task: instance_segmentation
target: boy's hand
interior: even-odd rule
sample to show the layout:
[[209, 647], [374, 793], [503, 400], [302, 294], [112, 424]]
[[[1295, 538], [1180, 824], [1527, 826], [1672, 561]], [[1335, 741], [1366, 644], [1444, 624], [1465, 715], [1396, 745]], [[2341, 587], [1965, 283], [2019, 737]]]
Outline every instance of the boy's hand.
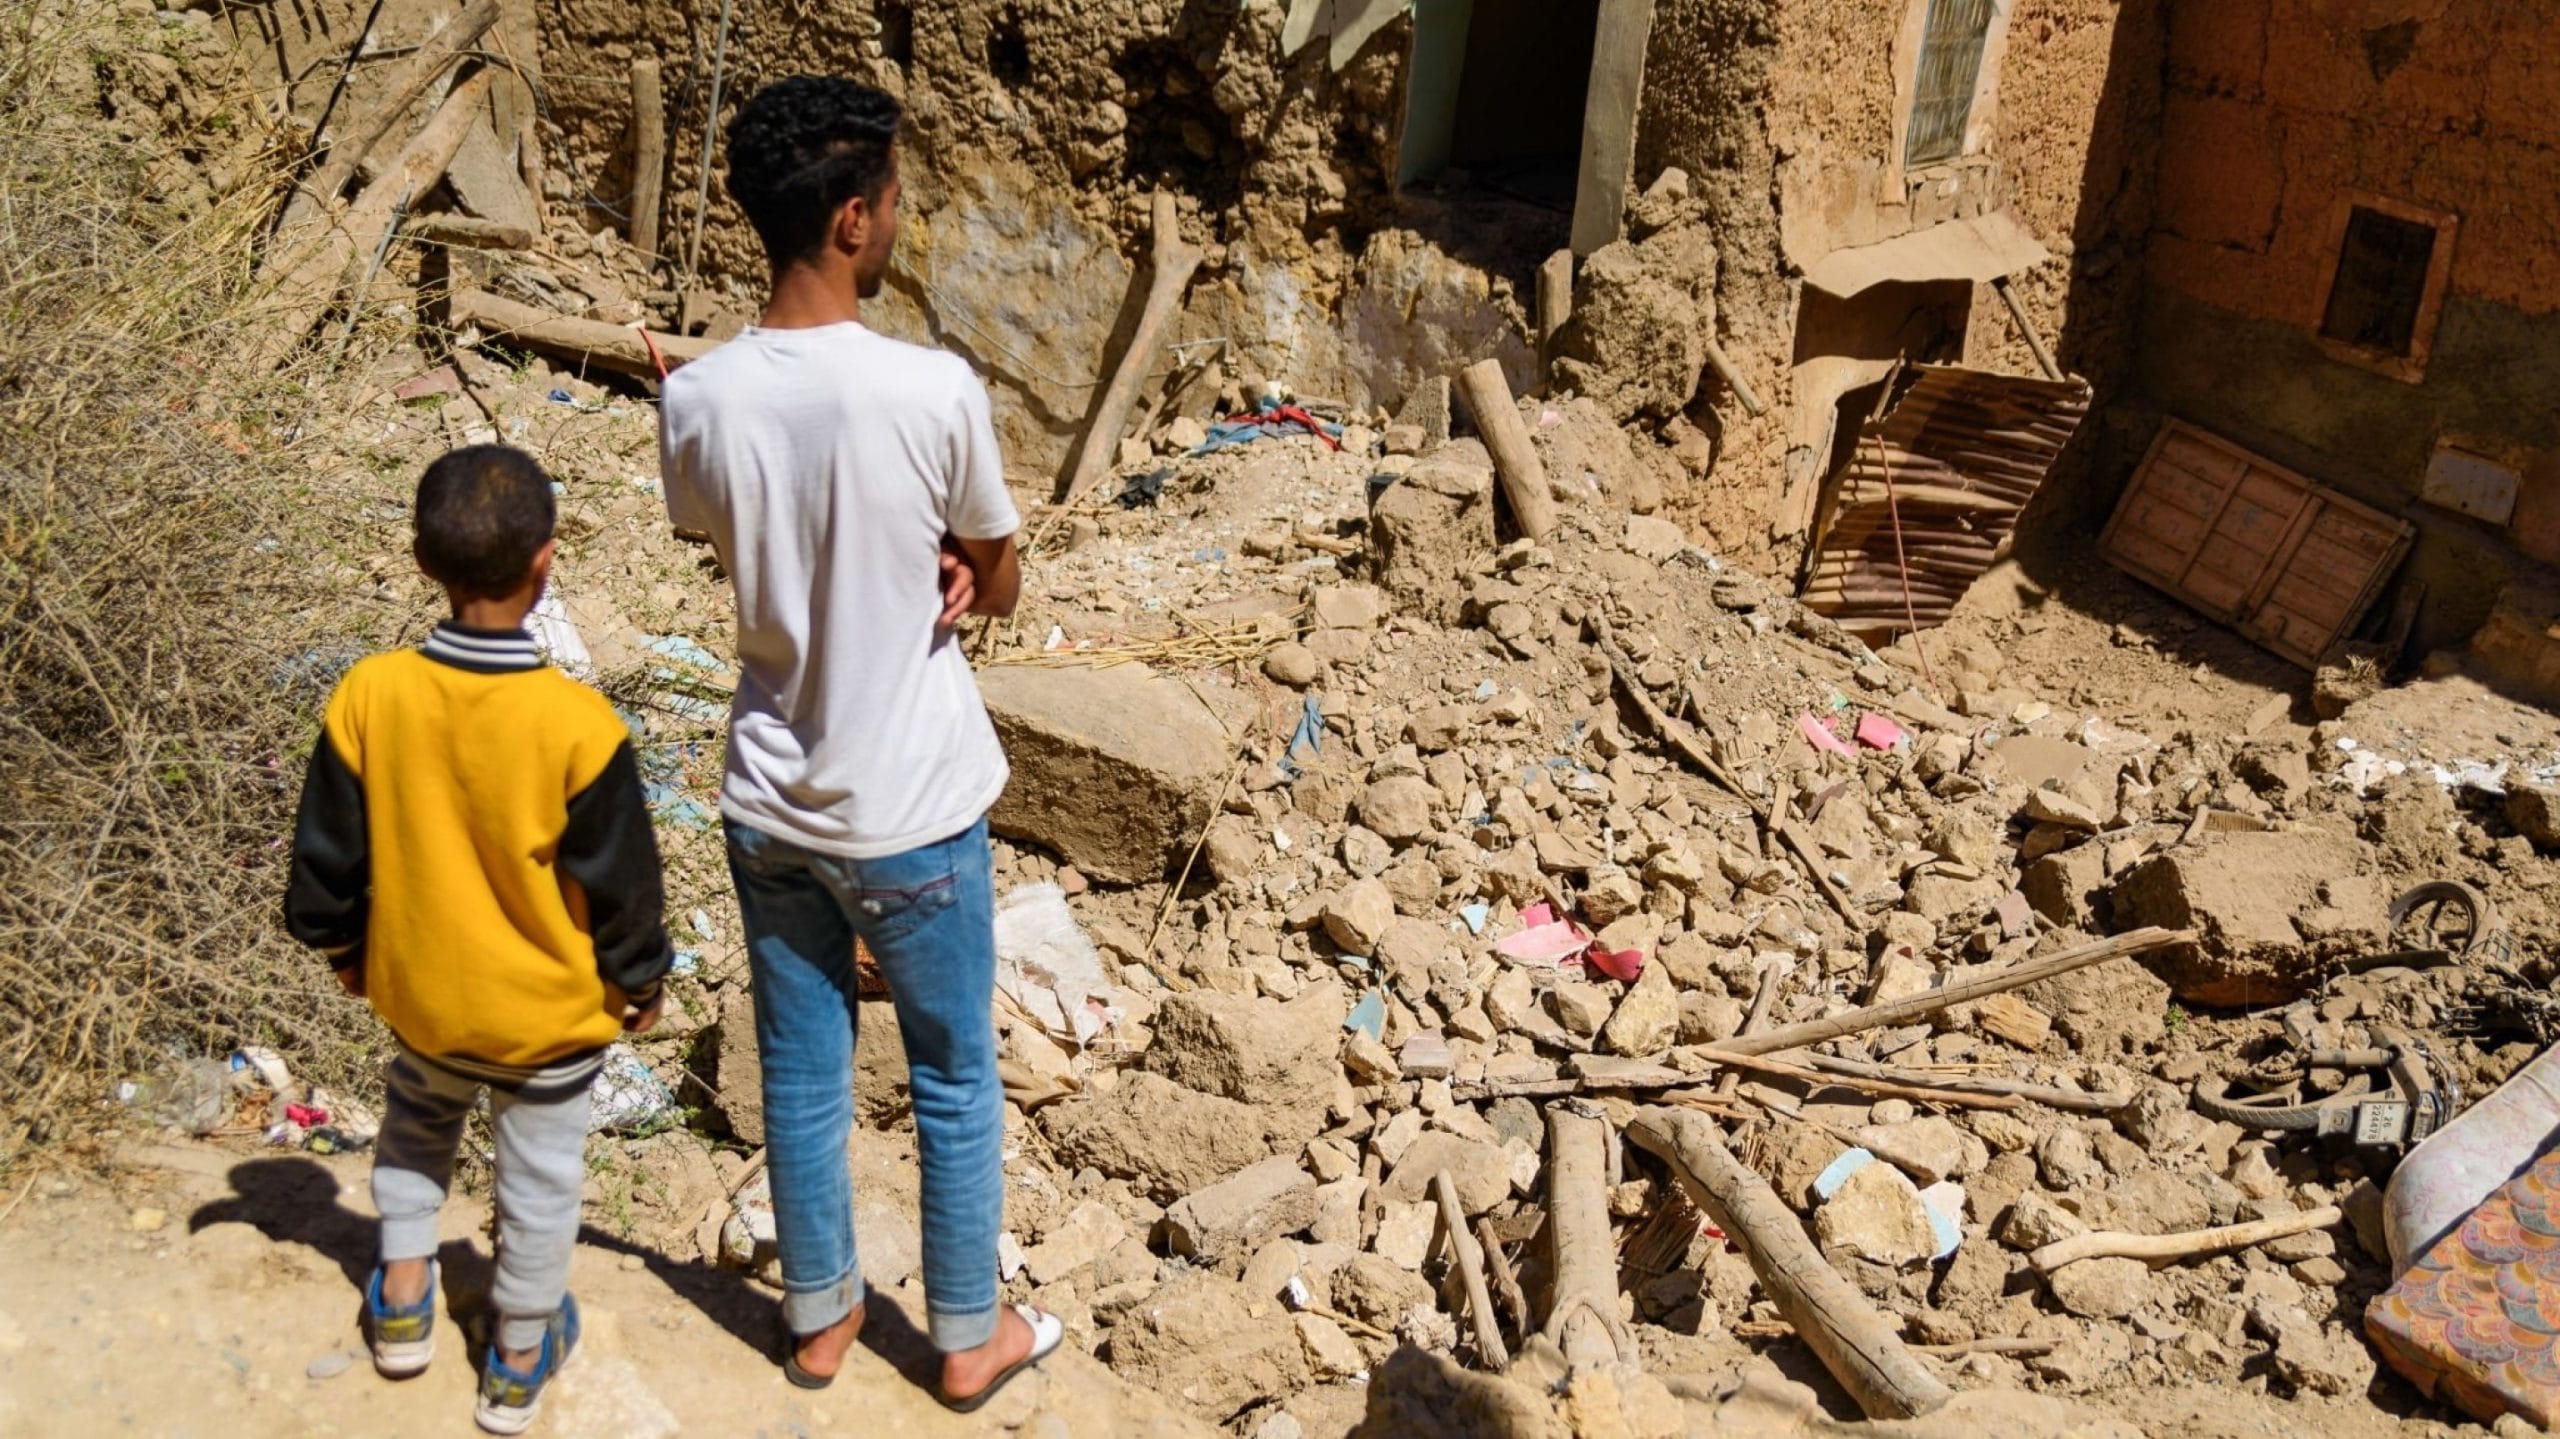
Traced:
[[977, 578], [974, 566], [970, 563], [954, 537], [947, 535], [942, 540], [939, 558], [939, 579], [943, 603], [937, 627], [948, 630], [971, 611], [977, 599]]
[[352, 997], [363, 998], [366, 994], [362, 964], [358, 963], [340, 968], [333, 971], [344, 993]]
[[655, 1026], [661, 1016], [665, 1000], [665, 993], [663, 989], [643, 1008], [627, 1010], [623, 1020], [623, 1027], [626, 1032], [635, 1035], [647, 1033]]

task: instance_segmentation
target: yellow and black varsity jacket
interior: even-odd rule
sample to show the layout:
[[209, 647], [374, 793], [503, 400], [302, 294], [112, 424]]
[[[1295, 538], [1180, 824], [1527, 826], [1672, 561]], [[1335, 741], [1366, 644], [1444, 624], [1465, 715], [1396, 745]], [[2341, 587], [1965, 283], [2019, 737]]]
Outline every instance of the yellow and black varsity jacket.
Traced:
[[351, 667], [331, 697], [301, 795], [286, 902], [288, 929], [340, 968], [361, 964], [366, 996], [404, 1045], [421, 1056], [476, 1079], [521, 1088], [584, 1084], [620, 1031], [625, 1008], [651, 1002], [671, 962], [659, 858], [627, 729], [603, 696], [546, 666], [528, 633], [480, 631], [445, 623], [417, 650], [374, 655]]

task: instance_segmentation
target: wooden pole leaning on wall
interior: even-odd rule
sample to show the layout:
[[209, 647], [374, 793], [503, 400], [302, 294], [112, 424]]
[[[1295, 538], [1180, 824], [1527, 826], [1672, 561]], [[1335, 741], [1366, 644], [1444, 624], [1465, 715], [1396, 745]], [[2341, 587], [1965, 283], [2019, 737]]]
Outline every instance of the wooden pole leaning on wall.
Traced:
[[1184, 290], [1204, 256], [1202, 250], [1181, 239], [1175, 200], [1169, 192], [1158, 190], [1151, 201], [1151, 258], [1147, 292], [1133, 336], [1114, 369], [1086, 431], [1060, 510], [1070, 509], [1114, 465], [1118, 448], [1146, 376], [1152, 368], [1179, 311]]
[[271, 266], [298, 244], [294, 232], [321, 218], [356, 174], [361, 163], [445, 68], [476, 43], [500, 18], [500, 0], [473, 0], [442, 31], [422, 45], [394, 75], [373, 109], [350, 125], [342, 138], [330, 145], [323, 167], [307, 181], [297, 184], [269, 250]]
[[1769, 1183], [1728, 1151], [1704, 1117], [1664, 1107], [1641, 1110], [1627, 1132], [1632, 1141], [1665, 1161], [1689, 1198], [1742, 1250], [1760, 1284], [1805, 1343], [1871, 1419], [1911, 1418], [1935, 1412], [1954, 1396], [1901, 1342], [1892, 1325], [1834, 1270]]
[[1555, 525], [1556, 512], [1547, 477], [1498, 360], [1488, 358], [1461, 371], [1455, 383], [1493, 459], [1500, 486], [1522, 535], [1542, 541]]
[[1569, 248], [1553, 252], [1537, 269], [1535, 291], [1539, 357], [1542, 366], [1553, 365], [1555, 337], [1571, 319], [1574, 306], [1574, 254]]
[[2004, 304], [2027, 344], [2040, 370], [2048, 380], [2061, 381], [2065, 376], [2036, 330], [2014, 291], [2009, 276], [2001, 275], [1989, 282]]
[[662, 209], [666, 136], [661, 67], [655, 58], [634, 61], [630, 76], [633, 111], [634, 153], [632, 215], [628, 237], [633, 248], [653, 257], [657, 256]]
[[428, 121], [371, 185], [282, 271], [268, 278], [276, 318], [250, 360], [255, 371], [273, 370], [309, 335], [364, 258], [380, 247], [407, 201], [435, 187], [454, 159], [472, 122], [483, 113], [496, 71], [481, 69], [455, 87]]

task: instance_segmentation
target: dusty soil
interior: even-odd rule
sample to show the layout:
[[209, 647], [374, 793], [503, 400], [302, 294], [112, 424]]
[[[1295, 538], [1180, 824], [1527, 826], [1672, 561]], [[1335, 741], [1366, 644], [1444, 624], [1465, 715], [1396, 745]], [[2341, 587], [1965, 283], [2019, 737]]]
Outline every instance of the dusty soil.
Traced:
[[[486, 1205], [460, 1197], [444, 1213], [446, 1313], [439, 1321], [438, 1357], [428, 1374], [397, 1384], [373, 1374], [356, 1323], [373, 1240], [364, 1160], [284, 1156], [236, 1146], [143, 1144], [118, 1151], [105, 1174], [29, 1176], [0, 1233], [0, 1434], [454, 1435], [477, 1432], [470, 1419], [476, 1347], [466, 1346], [462, 1320], [487, 1277]], [[565, 1439], [671, 1439], [671, 1435], [984, 1434], [1193, 1436], [1209, 1431], [1069, 1348], [970, 1418], [947, 1414], [929, 1394], [938, 1363], [916, 1326], [921, 1313], [876, 1295], [862, 1342], [834, 1390], [810, 1395], [789, 1386], [772, 1357], [779, 1297], [738, 1275], [622, 1241], [590, 1225], [572, 1270], [586, 1337], [544, 1402], [536, 1432]]]

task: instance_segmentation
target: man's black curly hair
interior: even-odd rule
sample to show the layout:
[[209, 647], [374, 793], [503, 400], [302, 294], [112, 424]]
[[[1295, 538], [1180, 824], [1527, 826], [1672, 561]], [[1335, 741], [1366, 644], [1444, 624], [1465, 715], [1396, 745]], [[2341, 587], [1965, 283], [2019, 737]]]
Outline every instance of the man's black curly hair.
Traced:
[[891, 175], [891, 150], [903, 120], [899, 102], [878, 88], [836, 77], [796, 76], [777, 81], [755, 94], [740, 110], [728, 129], [726, 187], [754, 226], [776, 271], [815, 253], [833, 216], [853, 197], [877, 203]]
[[556, 510], [551, 481], [532, 456], [506, 445], [482, 444], [455, 449], [430, 464], [419, 481], [413, 510], [416, 557], [429, 576], [466, 598], [492, 599], [510, 594], [527, 579], [536, 552], [553, 537]]

